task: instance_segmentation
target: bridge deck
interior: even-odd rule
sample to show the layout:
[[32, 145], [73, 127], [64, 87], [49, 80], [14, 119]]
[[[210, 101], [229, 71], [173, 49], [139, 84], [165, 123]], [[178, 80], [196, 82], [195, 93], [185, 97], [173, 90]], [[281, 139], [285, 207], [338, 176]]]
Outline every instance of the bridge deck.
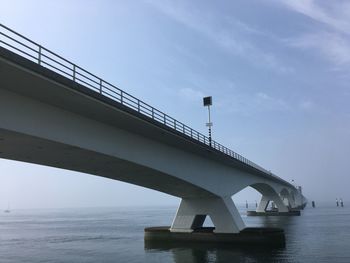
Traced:
[[[7, 85], [7, 87], [16, 87], [15, 92], [36, 98], [81, 114], [84, 114], [90, 118], [126, 129], [132, 130], [162, 142], [221, 161], [278, 182], [291, 186], [289, 183], [240, 155], [214, 141], [210, 147], [207, 137], [169, 116], [141, 101], [70, 62], [16, 33], [0, 24], [0, 31], [9, 31], [17, 37], [15, 46], [1, 40], [0, 44], [8, 48], [0, 47], [0, 57], [5, 61], [41, 77], [59, 84], [48, 91], [48, 87], [40, 84], [31, 86], [30, 90], [22, 88], [24, 85]], [[34, 56], [22, 51], [23, 47], [22, 40], [28, 41], [39, 50], [30, 49]], [[7, 72], [7, 81], [17, 81], [16, 76]], [[60, 60], [59, 67], [52, 64]], [[25, 80], [35, 82], [35, 78]], [[27, 58], [21, 56], [23, 52]], [[6, 37], [6, 33], [1, 34]]]

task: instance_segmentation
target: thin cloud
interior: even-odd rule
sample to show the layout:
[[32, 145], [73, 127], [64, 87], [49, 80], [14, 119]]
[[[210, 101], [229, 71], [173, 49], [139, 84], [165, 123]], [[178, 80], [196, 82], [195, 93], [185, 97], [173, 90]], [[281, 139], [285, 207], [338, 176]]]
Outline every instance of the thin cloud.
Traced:
[[264, 110], [270, 110], [285, 111], [290, 109], [290, 107], [287, 102], [280, 98], [273, 97], [265, 93], [261, 92], [255, 94], [255, 100], [258, 107]]
[[329, 26], [336, 30], [341, 31], [348, 34], [350, 33], [350, 23], [349, 19], [350, 13], [350, 2], [330, 1], [324, 2], [324, 6], [320, 6], [320, 1], [317, 2], [313, 0], [286, 0], [284, 1], [275, 1], [275, 2], [288, 8], [294, 11], [302, 14], [314, 20]]
[[193, 101], [191, 102], [197, 101], [201, 101], [201, 99], [205, 96], [203, 95], [205, 94], [198, 90], [190, 88], [183, 88], [179, 90], [179, 95], [183, 98], [189, 101]]
[[307, 34], [291, 39], [287, 40], [288, 45], [299, 48], [304, 49], [309, 49], [313, 50], [316, 49], [325, 58], [338, 66], [346, 65], [350, 64], [350, 40], [338, 34], [334, 33], [322, 32], [318, 32], [320, 33]]
[[273, 112], [286, 112], [292, 109], [288, 102], [281, 98], [275, 97], [263, 92], [258, 92], [254, 94], [247, 93], [235, 94], [235, 96], [228, 96], [227, 98], [223, 98], [218, 101], [217, 106], [226, 111], [232, 113], [236, 113], [248, 116], [254, 116], [260, 113]]
[[315, 107], [315, 103], [313, 101], [309, 100], [302, 100], [299, 104], [299, 108], [304, 111], [310, 111], [314, 109]]
[[220, 21], [216, 21], [218, 17], [210, 13], [200, 12], [195, 10], [185, 2], [174, 2], [166, 1], [148, 0], [147, 2], [163, 13], [180, 23], [203, 35], [222, 49], [234, 55], [249, 61], [253, 65], [260, 67], [268, 68], [278, 72], [289, 73], [293, 71], [291, 67], [283, 65], [275, 55], [254, 45], [245, 35], [249, 35], [253, 34], [262, 37], [266, 37], [265, 33], [261, 33], [256, 29], [240, 21], [227, 17], [222, 18]]
[[285, 41], [289, 46], [305, 50], [317, 51], [320, 55], [335, 65], [334, 70], [348, 70], [348, 66], [350, 63], [350, 23], [349, 19], [350, 15], [350, 3], [348, 2], [330, 1], [321, 3], [313, 0], [295, 0], [277, 1], [273, 0], [276, 4], [284, 6], [290, 10], [301, 14], [319, 23], [316, 30], [313, 32], [308, 32], [296, 37], [290, 38]]

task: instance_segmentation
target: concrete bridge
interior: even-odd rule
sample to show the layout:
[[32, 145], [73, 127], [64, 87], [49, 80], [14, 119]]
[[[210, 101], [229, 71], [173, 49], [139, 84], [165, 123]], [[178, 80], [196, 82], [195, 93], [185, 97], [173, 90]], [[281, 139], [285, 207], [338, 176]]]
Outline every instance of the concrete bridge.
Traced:
[[215, 227], [215, 233], [238, 233], [244, 229], [245, 225], [231, 197], [242, 189], [251, 186], [263, 195], [257, 211], [264, 211], [269, 201], [273, 201], [281, 212], [287, 212], [292, 209], [298, 209], [306, 205], [306, 200], [298, 189], [293, 185], [213, 140], [210, 145], [207, 137], [164, 113], [156, 109], [32, 41], [0, 24], [0, 157], [8, 159], [72, 170], [122, 181], [157, 190], [178, 197], [182, 200], [170, 229], [173, 232], [190, 232], [202, 226], [206, 216], [210, 216]]

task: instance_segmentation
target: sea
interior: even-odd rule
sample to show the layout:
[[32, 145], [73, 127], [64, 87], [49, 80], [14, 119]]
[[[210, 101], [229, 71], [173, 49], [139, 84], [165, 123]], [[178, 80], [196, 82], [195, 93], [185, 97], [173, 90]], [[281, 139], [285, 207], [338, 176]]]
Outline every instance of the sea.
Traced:
[[301, 216], [281, 217], [247, 217], [245, 205], [238, 207], [247, 226], [255, 227], [259, 226], [280, 227], [285, 230], [286, 238], [286, 246], [282, 248], [271, 248], [251, 246], [245, 247], [221, 248], [213, 246], [190, 246], [174, 247], [167, 245], [154, 247], [144, 242], [144, 228], [152, 226], [162, 226], [171, 224], [177, 207], [124, 207], [102, 208], [85, 208], [13, 210], [9, 213], [0, 212], [0, 262], [85, 262], [147, 262], [151, 263], [160, 262], [192, 263], [213, 262], [325, 262], [330, 263], [339, 262], [350, 263], [350, 209], [329, 204], [321, 205], [316, 204], [316, 208], [306, 207]]

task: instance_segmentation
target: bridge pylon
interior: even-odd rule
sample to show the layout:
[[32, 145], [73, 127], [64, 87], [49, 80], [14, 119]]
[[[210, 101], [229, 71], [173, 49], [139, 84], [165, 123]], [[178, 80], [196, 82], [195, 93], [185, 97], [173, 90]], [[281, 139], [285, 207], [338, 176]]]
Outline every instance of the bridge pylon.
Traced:
[[171, 232], [193, 232], [194, 230], [202, 228], [206, 216], [210, 216], [211, 219], [215, 227], [214, 233], [238, 233], [246, 227], [231, 197], [213, 197], [211, 198], [195, 198], [187, 199], [183, 198], [178, 209], [172, 225], [170, 229]]

